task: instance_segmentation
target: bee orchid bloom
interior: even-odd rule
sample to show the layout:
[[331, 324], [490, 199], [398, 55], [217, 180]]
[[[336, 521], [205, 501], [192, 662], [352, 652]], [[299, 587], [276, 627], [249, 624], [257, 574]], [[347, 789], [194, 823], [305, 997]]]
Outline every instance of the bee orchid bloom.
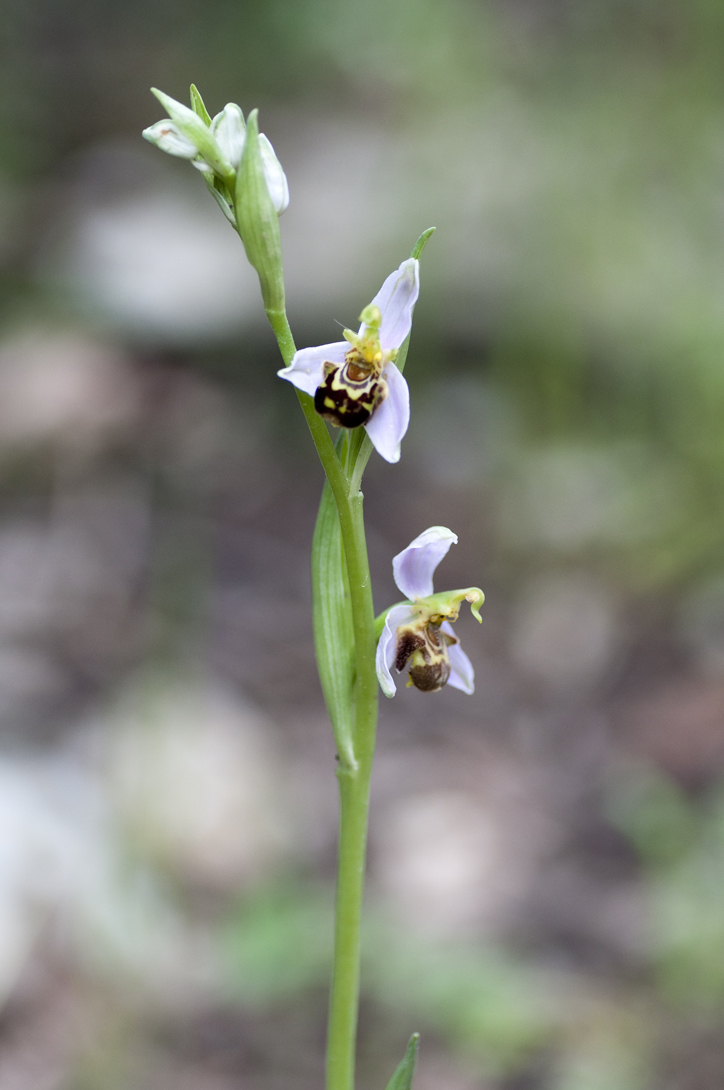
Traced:
[[314, 398], [316, 411], [337, 427], [354, 428], [364, 426], [374, 447], [383, 458], [392, 463], [399, 461], [401, 443], [409, 424], [409, 390], [406, 381], [394, 362], [411, 329], [413, 310], [419, 294], [419, 262], [412, 258], [405, 260], [386, 280], [370, 305], [362, 312], [359, 332], [344, 330], [345, 341], [303, 349], [295, 354], [290, 365], [277, 374]]
[[483, 592], [476, 587], [434, 594], [432, 574], [453, 543], [457, 543], [458, 537], [446, 527], [434, 526], [423, 532], [404, 550], [393, 558], [393, 572], [396, 584], [409, 600], [392, 607], [387, 613], [377, 649], [376, 668], [379, 684], [387, 697], [395, 696], [396, 686], [390, 670], [393, 665], [399, 674], [408, 667], [409, 677], [408, 684], [426, 692], [439, 691], [446, 683], [471, 695], [474, 690], [474, 671], [469, 659], [462, 650], [451, 626], [457, 619], [462, 601], [467, 600], [476, 619], [481, 622], [479, 608], [484, 600]]

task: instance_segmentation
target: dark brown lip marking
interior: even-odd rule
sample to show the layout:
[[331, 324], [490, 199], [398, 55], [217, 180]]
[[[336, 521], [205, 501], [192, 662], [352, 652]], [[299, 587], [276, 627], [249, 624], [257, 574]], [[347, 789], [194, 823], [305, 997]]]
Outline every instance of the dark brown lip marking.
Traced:
[[435, 663], [412, 667], [409, 672], [409, 676], [415, 687], [424, 692], [436, 692], [443, 688], [449, 679], [451, 669], [449, 661], [439, 661]]
[[450, 677], [451, 669], [448, 652], [448, 643], [458, 642], [455, 638], [451, 638], [445, 633], [440, 633], [440, 624], [413, 622], [398, 629], [395, 665], [398, 672], [402, 671], [411, 657], [415, 655], [415, 661], [409, 670], [409, 676], [413, 685], [423, 692], [434, 692], [442, 689]]
[[315, 392], [314, 403], [317, 412], [337, 427], [355, 428], [365, 424], [377, 407], [387, 396], [388, 389], [386, 381], [372, 369], [364, 367], [358, 360], [347, 360], [342, 364], [324, 363], [325, 377]]

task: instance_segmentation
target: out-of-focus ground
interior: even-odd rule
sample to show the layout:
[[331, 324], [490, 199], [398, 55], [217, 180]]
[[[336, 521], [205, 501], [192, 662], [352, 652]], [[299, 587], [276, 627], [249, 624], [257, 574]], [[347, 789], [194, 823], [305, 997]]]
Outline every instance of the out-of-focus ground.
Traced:
[[260, 114], [288, 174], [293, 201], [282, 222], [291, 321], [300, 345], [335, 340], [430, 223], [439, 228], [427, 250], [408, 366], [414, 416], [398, 467], [372, 459], [364, 485], [377, 608], [397, 599], [390, 559], [428, 524], [447, 524], [461, 536], [437, 575], [440, 588], [480, 583], [487, 595], [482, 628], [463, 616], [457, 629], [476, 669], [477, 694], [400, 692], [382, 705], [372, 818], [359, 1086], [383, 1087], [413, 1029], [424, 1035], [416, 1090], [722, 1090], [724, 1057], [724, 7], [712, 1], [602, 4], [578, 0], [202, 3], [9, 0], [3, 15], [0, 150], [0, 1090], [306, 1090], [321, 1083], [337, 812], [333, 746], [314, 669], [307, 556], [322, 479], [291, 389], [274, 376], [279, 362], [241, 246], [192, 169], [141, 142], [140, 130], [160, 117], [150, 83], [182, 99], [193, 78], [214, 112], [230, 99]]

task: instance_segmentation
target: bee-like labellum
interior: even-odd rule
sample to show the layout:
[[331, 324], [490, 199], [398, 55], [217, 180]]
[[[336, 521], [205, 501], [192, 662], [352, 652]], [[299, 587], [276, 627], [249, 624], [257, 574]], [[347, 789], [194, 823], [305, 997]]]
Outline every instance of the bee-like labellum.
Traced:
[[388, 385], [375, 368], [370, 367], [355, 349], [347, 353], [344, 363], [340, 364], [329, 362], [324, 365], [324, 379], [317, 389], [314, 398], [315, 410], [336, 427], [355, 428], [366, 423], [374, 411], [387, 395]]
[[413, 624], [398, 628], [395, 666], [399, 673], [409, 664], [409, 683], [426, 692], [436, 692], [443, 688], [450, 676], [451, 669], [447, 645], [457, 642], [456, 638], [440, 631], [440, 625], [431, 623], [422, 626]]

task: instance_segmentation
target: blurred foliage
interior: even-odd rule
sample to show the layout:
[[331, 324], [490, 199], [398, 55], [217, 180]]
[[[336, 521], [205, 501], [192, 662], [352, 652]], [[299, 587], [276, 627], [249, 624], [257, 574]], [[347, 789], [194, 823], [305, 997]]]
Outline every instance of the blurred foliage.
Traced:
[[724, 793], [718, 784], [697, 799], [688, 798], [680, 786], [649, 768], [631, 769], [614, 788], [610, 801], [612, 817], [631, 838], [643, 861], [651, 928], [650, 941], [653, 966], [659, 988], [688, 1018], [696, 1018], [703, 1010], [720, 1021], [724, 991], [724, 875], [721, 864], [724, 857]]

